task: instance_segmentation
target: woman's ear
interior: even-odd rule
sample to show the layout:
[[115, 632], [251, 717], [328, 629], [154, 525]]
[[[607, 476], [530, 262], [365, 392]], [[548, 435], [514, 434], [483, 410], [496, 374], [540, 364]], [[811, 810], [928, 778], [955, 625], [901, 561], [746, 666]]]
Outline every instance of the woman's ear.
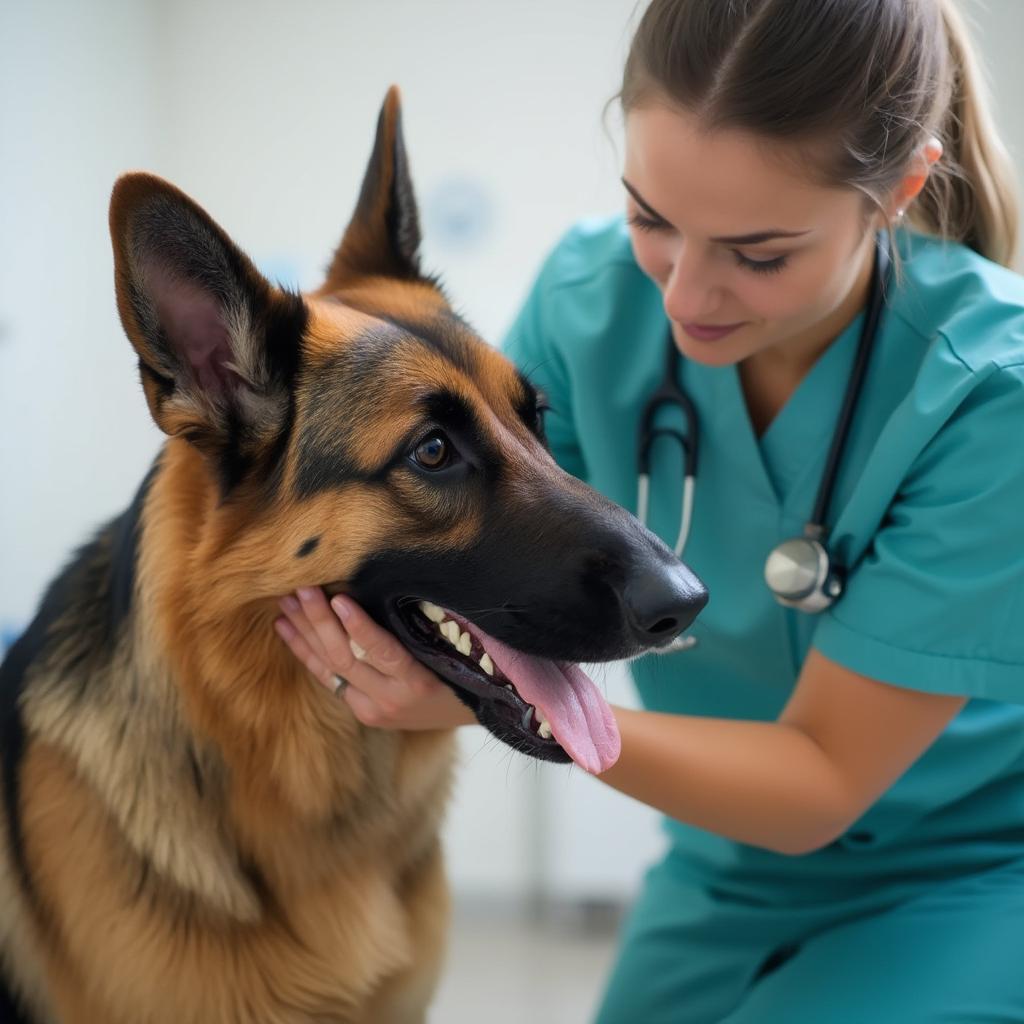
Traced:
[[936, 137], [931, 137], [916, 150], [906, 173], [892, 193], [887, 213], [890, 219], [899, 219], [923, 188], [934, 165], [941, 158], [943, 151], [942, 143]]

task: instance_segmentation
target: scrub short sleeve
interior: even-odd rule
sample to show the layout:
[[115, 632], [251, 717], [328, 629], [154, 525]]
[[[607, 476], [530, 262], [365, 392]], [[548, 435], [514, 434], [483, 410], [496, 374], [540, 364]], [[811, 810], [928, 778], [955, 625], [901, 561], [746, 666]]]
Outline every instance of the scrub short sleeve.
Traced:
[[972, 391], [915, 459], [863, 559], [850, 575], [845, 596], [817, 625], [812, 644], [828, 657], [863, 675], [891, 684], [938, 693], [1024, 703], [1024, 366], [994, 368]]
[[549, 409], [544, 418], [545, 431], [554, 458], [563, 469], [581, 479], [586, 479], [586, 467], [577, 437], [574, 420], [568, 371], [563, 354], [557, 348], [553, 331], [554, 313], [551, 277], [554, 273], [554, 262], [558, 254], [557, 249], [537, 278], [523, 306], [500, 347], [504, 353], [545, 397]]

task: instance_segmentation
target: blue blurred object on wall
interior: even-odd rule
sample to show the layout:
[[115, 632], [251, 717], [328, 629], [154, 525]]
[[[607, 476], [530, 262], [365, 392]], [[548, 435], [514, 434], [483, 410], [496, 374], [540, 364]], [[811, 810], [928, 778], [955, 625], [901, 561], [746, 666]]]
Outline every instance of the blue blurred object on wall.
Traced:
[[453, 176], [444, 179], [427, 194], [424, 204], [425, 234], [433, 244], [447, 251], [468, 251], [478, 248], [492, 234], [495, 218], [495, 204], [481, 179]]

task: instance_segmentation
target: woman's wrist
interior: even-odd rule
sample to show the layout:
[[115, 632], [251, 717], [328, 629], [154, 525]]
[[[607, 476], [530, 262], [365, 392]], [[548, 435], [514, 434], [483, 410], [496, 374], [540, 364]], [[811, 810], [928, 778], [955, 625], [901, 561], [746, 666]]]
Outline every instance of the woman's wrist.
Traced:
[[835, 770], [820, 748], [799, 729], [779, 723], [697, 717], [612, 707], [622, 735], [622, 752], [617, 763], [597, 777], [608, 785], [675, 819], [737, 841], [791, 855], [812, 852], [841, 828], [841, 789], [836, 785]]

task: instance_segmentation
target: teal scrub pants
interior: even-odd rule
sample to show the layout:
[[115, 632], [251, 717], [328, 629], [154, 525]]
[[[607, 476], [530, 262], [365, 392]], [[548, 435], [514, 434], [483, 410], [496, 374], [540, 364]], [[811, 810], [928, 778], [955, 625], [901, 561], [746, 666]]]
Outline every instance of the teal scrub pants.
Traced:
[[1024, 860], [1015, 860], [976, 874], [871, 887], [844, 897], [786, 900], [784, 890], [776, 890], [771, 899], [736, 898], [690, 879], [671, 853], [647, 875], [644, 891], [625, 926], [623, 945], [597, 1017], [598, 1024], [1006, 1024], [1024, 1023]]

